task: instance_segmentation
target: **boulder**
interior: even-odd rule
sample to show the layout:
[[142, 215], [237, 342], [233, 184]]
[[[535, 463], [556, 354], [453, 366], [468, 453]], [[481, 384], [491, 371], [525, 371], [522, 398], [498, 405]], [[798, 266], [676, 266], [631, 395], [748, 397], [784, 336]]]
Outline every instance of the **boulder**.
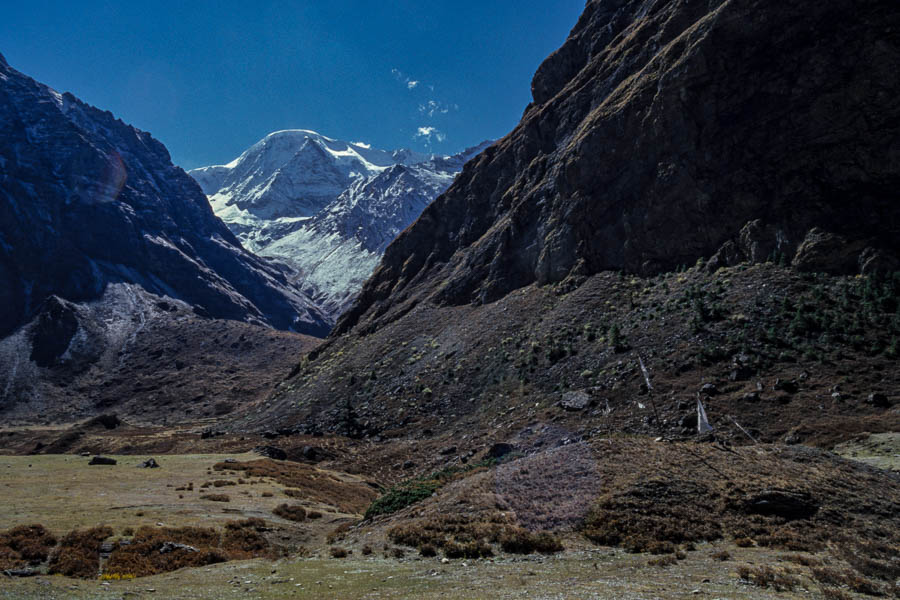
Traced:
[[264, 446], [259, 446], [254, 448], [253, 451], [265, 457], [277, 460], [287, 460], [287, 453], [282, 449], [272, 446], [266, 445]]
[[844, 237], [830, 233], [815, 226], [809, 231], [797, 250], [791, 265], [799, 271], [810, 272], [823, 272], [841, 274], [848, 274], [856, 272], [859, 266], [860, 243], [849, 243]]
[[747, 513], [781, 517], [789, 520], [804, 519], [811, 517], [818, 511], [819, 505], [809, 493], [802, 491], [795, 491], [775, 489], [769, 489], [746, 497], [744, 508]]
[[508, 443], [494, 443], [488, 450], [485, 457], [499, 460], [500, 459], [515, 451], [515, 446]]
[[890, 408], [892, 404], [889, 398], [885, 394], [879, 393], [870, 393], [867, 398], [867, 403], [880, 408]]
[[35, 569], [31, 568], [19, 568], [15, 569], [8, 569], [1, 572], [8, 577], [30, 577], [38, 575], [39, 571]]
[[581, 411], [593, 405], [592, 397], [584, 391], [573, 391], [564, 393], [559, 403], [562, 408], [568, 411]]
[[183, 550], [189, 552], [199, 552], [196, 548], [188, 545], [167, 541], [169, 542], [164, 542], [159, 551], [160, 554], [165, 554], [173, 552], [177, 550]]
[[138, 468], [159, 468], [160, 466], [154, 458], [150, 458], [138, 465]]
[[783, 391], [789, 394], [795, 394], [799, 391], [799, 387], [798, 383], [794, 380], [787, 381], [779, 378], [775, 382], [773, 388], [776, 391]]
[[121, 419], [115, 414], [103, 414], [105, 415], [100, 415], [92, 419], [85, 424], [85, 427], [102, 427], [108, 430], [113, 430], [120, 426], [122, 423]]
[[706, 383], [701, 387], [700, 392], [707, 396], [713, 396], [718, 394], [718, 389], [716, 385], [712, 383]]

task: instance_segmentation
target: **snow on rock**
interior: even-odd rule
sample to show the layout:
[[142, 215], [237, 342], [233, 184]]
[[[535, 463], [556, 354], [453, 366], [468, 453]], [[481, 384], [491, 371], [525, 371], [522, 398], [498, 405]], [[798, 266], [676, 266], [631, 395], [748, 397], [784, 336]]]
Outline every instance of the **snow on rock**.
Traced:
[[[173, 164], [165, 147], [146, 132], [131, 127], [109, 113], [85, 104], [69, 93], [61, 94], [0, 62], [0, 275], [0, 336], [6, 336], [33, 319], [50, 296], [73, 302], [97, 300], [112, 283], [137, 284], [151, 294], [171, 295], [210, 317], [244, 321], [316, 335], [327, 334], [329, 326], [313, 303], [301, 290], [294, 271], [286, 265], [248, 253], [212, 210], [208, 200], [194, 180]], [[331, 179], [310, 189], [321, 191], [324, 203], [349, 175], [332, 168]], [[311, 146], [291, 155], [306, 166], [322, 161], [321, 150]], [[277, 191], [285, 186], [288, 173], [252, 184]], [[228, 174], [225, 168], [208, 170], [206, 186]], [[247, 205], [253, 211], [265, 204], [250, 200]], [[263, 163], [246, 168], [264, 169]]]
[[266, 257], [278, 258], [300, 271], [304, 291], [314, 299], [332, 322], [351, 302], [374, 269], [388, 244], [420, 215], [424, 208], [450, 185], [465, 163], [489, 145], [489, 141], [452, 156], [426, 155], [409, 150], [383, 151], [365, 144], [339, 141], [308, 130], [285, 130], [268, 135], [229, 164], [203, 167], [189, 172], [208, 196], [213, 210], [249, 250]]

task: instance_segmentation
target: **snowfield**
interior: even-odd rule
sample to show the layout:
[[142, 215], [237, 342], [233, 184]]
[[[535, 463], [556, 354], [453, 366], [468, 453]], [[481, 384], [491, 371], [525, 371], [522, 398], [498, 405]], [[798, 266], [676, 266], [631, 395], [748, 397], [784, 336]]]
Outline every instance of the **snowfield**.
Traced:
[[271, 133], [228, 164], [204, 167], [189, 171], [207, 195], [215, 214], [221, 218], [247, 249], [259, 255], [280, 259], [300, 271], [304, 289], [333, 321], [347, 308], [375, 267], [388, 244], [420, 215], [426, 206], [451, 184], [466, 162], [488, 146], [488, 142], [452, 156], [425, 155], [407, 149], [388, 151], [373, 148], [369, 145], [336, 140], [309, 130], [288, 130]]

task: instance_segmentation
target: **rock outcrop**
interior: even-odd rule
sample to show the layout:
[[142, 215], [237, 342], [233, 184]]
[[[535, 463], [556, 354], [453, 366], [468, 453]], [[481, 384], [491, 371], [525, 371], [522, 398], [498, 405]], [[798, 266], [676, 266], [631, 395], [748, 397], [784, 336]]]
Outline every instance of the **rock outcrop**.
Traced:
[[591, 0], [567, 42], [539, 68], [532, 85], [534, 99], [517, 129], [468, 164], [449, 190], [428, 207], [417, 222], [392, 243], [353, 307], [339, 320], [335, 333], [370, 332], [403, 315], [422, 302], [445, 305], [492, 302], [530, 283], [547, 284], [611, 269], [650, 275], [716, 255], [723, 264], [783, 257], [805, 268], [847, 271], [882, 256], [880, 264], [891, 264], [900, 247], [900, 143], [900, 106], [895, 102], [900, 83], [900, 10], [894, 2], [877, 0], [819, 2], [799, 0], [774, 3], [751, 0], [664, 2], [656, 0]]
[[82, 302], [101, 299], [110, 283], [136, 284], [155, 295], [176, 298], [194, 306], [200, 315], [244, 321], [317, 335], [327, 334], [329, 327], [315, 307], [293, 281], [294, 271], [248, 253], [212, 211], [198, 184], [172, 163], [165, 147], [148, 133], [140, 131], [66, 93], [62, 95], [16, 71], [0, 59], [0, 307], [0, 336], [6, 336], [41, 313], [33, 360], [45, 365], [65, 350], [76, 331], [73, 309], [61, 301]]

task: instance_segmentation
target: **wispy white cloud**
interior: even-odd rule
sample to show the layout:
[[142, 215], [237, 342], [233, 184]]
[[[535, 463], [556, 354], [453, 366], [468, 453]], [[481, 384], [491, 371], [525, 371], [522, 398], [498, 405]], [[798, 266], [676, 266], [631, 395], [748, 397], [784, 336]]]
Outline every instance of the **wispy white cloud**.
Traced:
[[396, 68], [392, 68], [391, 71], [392, 74], [396, 80], [406, 85], [408, 90], [413, 90], [417, 88], [421, 82], [412, 78], [413, 77], [408, 76], [400, 70]]
[[419, 126], [414, 139], [423, 138], [429, 145], [433, 140], [439, 142], [444, 142], [446, 139], [446, 135], [433, 126]]
[[435, 100], [430, 100], [426, 103], [420, 104], [418, 108], [419, 112], [429, 117], [433, 117], [437, 114], [447, 114], [452, 111], [458, 111], [460, 107], [456, 104], [451, 104], [445, 103]]

